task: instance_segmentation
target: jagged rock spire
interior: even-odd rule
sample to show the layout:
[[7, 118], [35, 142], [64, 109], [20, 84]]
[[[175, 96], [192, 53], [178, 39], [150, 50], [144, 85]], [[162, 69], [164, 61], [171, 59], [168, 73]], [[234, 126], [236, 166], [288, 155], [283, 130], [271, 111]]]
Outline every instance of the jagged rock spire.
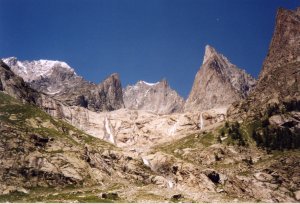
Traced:
[[196, 75], [194, 83], [192, 89], [188, 98], [185, 105], [185, 111], [198, 111], [221, 107], [228, 106], [235, 101], [239, 100], [246, 97], [255, 85], [255, 80], [248, 74], [243, 70], [232, 64], [226, 57], [219, 53], [211, 46], [207, 45], [205, 48], [205, 54], [203, 59], [203, 63], [200, 69]]

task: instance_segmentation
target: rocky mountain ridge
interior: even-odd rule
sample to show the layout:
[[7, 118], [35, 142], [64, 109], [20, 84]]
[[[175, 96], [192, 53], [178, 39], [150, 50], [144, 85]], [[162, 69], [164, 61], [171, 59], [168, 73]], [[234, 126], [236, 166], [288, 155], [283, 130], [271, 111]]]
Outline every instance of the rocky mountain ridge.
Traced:
[[124, 107], [134, 110], [144, 110], [160, 114], [167, 114], [186, 111], [202, 111], [211, 109], [228, 107], [233, 102], [246, 97], [255, 84], [255, 80], [243, 70], [238, 69], [235, 65], [231, 64], [226, 57], [216, 52], [209, 44], [206, 48], [202, 67], [196, 76], [194, 84], [190, 94], [186, 102], [175, 91], [171, 89], [166, 80], [155, 83], [149, 83], [141, 81], [134, 85], [128, 86], [122, 90], [121, 82], [119, 78], [118, 74], [113, 74], [101, 83], [97, 85], [93, 83], [89, 82], [78, 76], [72, 68], [64, 62], [47, 60], [29, 61], [19, 61], [14, 57], [3, 59], [19, 77], [20, 76], [36, 90], [50, 95], [55, 99], [69, 106], [76, 106], [83, 107], [96, 112], [109, 111], [116, 110]]
[[15, 73], [20, 76], [27, 82], [31, 82], [35, 80], [38, 80], [42, 78], [50, 77], [53, 72], [55, 68], [59, 68], [65, 71], [66, 72], [70, 72], [70, 74], [77, 76], [77, 75], [74, 70], [67, 63], [59, 61], [47, 60], [24, 61], [19, 61], [16, 57], [8, 57], [10, 58], [6, 58], [2, 59], [12, 70]]
[[126, 108], [134, 110], [144, 110], [160, 114], [168, 114], [178, 112], [183, 112], [184, 99], [180, 96], [178, 94], [175, 90], [171, 89], [167, 81], [166, 80], [162, 80], [156, 83], [149, 83], [144, 81], [140, 81], [133, 85], [128, 85], [123, 91], [123, 97], [124, 103]]
[[40, 92], [46, 93], [56, 99], [70, 106], [80, 106], [96, 112], [109, 111], [119, 109], [124, 107], [122, 99], [126, 102], [126, 108], [134, 110], [145, 110], [160, 114], [167, 114], [175, 112], [182, 112], [183, 109], [184, 99], [178, 95], [175, 91], [170, 88], [167, 81], [163, 80], [155, 84], [140, 81], [135, 85], [127, 87], [121, 91], [121, 83], [118, 74], [113, 74], [98, 85], [87, 81], [75, 73], [74, 69], [70, 67], [67, 63], [59, 61], [47, 60], [25, 61], [20, 61], [15, 57], [12, 57], [3, 59], [4, 62], [11, 67], [12, 71], [29, 83], [31, 87]]
[[80, 106], [96, 112], [103, 111], [108, 111], [124, 108], [121, 82], [118, 74], [113, 74], [98, 85], [84, 80], [82, 77], [78, 76], [72, 68], [64, 62], [47, 60], [27, 61], [22, 62], [13, 57], [11, 58], [7, 58], [3, 60], [6, 64], [8, 64], [15, 73], [29, 83], [31, 87], [38, 91], [49, 95], [63, 103], [70, 106]]

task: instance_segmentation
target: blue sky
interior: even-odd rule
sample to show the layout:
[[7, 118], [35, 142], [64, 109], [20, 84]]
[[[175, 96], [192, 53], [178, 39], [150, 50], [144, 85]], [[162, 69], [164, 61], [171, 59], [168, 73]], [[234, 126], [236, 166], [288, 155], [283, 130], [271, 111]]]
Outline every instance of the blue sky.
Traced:
[[276, 10], [280, 7], [294, 9], [300, 5], [298, 0], [141, 0], [0, 0], [0, 58], [14, 56], [21, 60], [51, 59], [64, 61], [74, 68], [78, 74], [90, 81], [98, 83], [114, 72], [119, 72], [123, 86], [135, 83], [139, 80], [155, 82], [165, 77], [171, 86], [186, 98], [192, 86], [196, 74], [202, 62], [205, 44], [209, 44], [225, 55], [232, 63], [244, 69], [253, 76], [257, 77], [261, 69], [262, 62], [266, 55], [274, 28]]

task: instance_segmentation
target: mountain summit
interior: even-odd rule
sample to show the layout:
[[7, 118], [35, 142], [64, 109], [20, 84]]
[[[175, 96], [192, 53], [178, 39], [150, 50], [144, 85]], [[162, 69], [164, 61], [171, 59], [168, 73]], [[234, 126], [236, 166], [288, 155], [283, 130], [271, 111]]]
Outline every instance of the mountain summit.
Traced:
[[213, 57], [213, 55], [217, 55], [218, 54], [214, 48], [209, 45], [206, 45], [205, 48], [205, 52], [202, 65], [206, 63], [207, 61]]
[[76, 76], [74, 69], [73, 69], [66, 63], [61, 61], [47, 60], [25, 61], [21, 62], [15, 57], [9, 57], [2, 60], [12, 69], [12, 71], [23, 78], [26, 82], [30, 82], [51, 76], [52, 73], [57, 69], [64, 70], [65, 72], [69, 72], [70, 74]]
[[243, 70], [232, 64], [226, 57], [219, 53], [211, 46], [207, 45], [205, 48], [205, 53], [202, 65], [200, 69], [197, 73], [194, 82], [193, 86], [185, 105], [185, 111], [199, 111], [206, 110], [214, 108], [222, 107], [230, 105], [233, 102], [245, 98], [253, 88], [255, 85], [255, 79], [253, 78]]
[[167, 81], [162, 79], [160, 82], [153, 83], [149, 83], [144, 81], [138, 81], [135, 85], [127, 86], [123, 91], [124, 103], [126, 108], [136, 110], [145, 110], [156, 113], [161, 114], [167, 114], [176, 112], [180, 112], [183, 110], [184, 100], [175, 90], [171, 89]]

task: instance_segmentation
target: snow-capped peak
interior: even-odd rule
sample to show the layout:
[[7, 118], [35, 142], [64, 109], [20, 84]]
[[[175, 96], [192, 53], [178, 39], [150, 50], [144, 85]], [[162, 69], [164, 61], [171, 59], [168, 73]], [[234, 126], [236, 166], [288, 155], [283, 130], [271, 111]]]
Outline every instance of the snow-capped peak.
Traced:
[[22, 62], [18, 61], [17, 62], [17, 66], [21, 69], [19, 70], [27, 74], [27, 69]]
[[11, 68], [17, 75], [21, 76], [24, 80], [29, 82], [37, 79], [41, 77], [46, 77], [51, 75], [55, 67], [59, 67], [64, 69], [69, 72], [73, 72], [76, 75], [75, 71], [66, 63], [61, 61], [53, 60], [47, 60], [43, 59], [32, 61], [19, 61], [14, 57], [4, 58], [3, 60], [7, 65], [11, 67]]
[[140, 83], [143, 83], [149, 86], [154, 86], [160, 83], [158, 82], [154, 83], [150, 83], [145, 81], [140, 81]]
[[11, 57], [10, 57], [2, 59], [5, 63], [7, 63], [11, 61], [16, 61], [17, 59], [17, 58], [13, 56]]
[[43, 65], [51, 68], [58, 65], [62, 67], [71, 69], [73, 70], [67, 63], [60, 61], [53, 60], [49, 60], [41, 59], [42, 60], [34, 61], [33, 62], [42, 64]]

